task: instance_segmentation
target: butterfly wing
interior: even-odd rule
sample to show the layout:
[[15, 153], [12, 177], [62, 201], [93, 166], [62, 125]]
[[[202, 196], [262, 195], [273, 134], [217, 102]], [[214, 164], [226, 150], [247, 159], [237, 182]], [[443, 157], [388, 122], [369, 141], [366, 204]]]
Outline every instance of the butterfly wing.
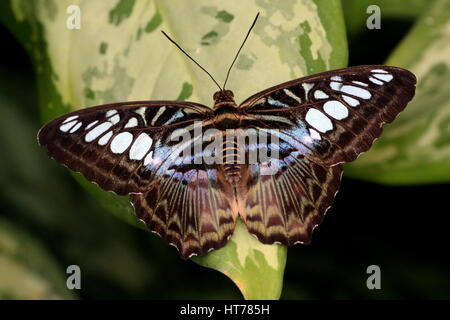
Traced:
[[201, 165], [184, 172], [176, 170], [157, 178], [146, 193], [130, 195], [138, 217], [145, 222], [150, 229], [158, 234], [170, 244], [178, 248], [181, 256], [186, 259], [194, 255], [204, 255], [211, 250], [223, 247], [235, 229], [236, 217], [236, 211], [231, 208], [233, 193], [231, 188], [227, 182], [219, 179], [216, 168]]
[[279, 243], [289, 246], [298, 243], [309, 243], [313, 229], [321, 222], [326, 212], [331, 205], [339, 188], [342, 172], [341, 166], [325, 167], [312, 162], [302, 155], [299, 151], [290, 149], [280, 153], [279, 159], [257, 165], [250, 165], [247, 179], [244, 186], [239, 194], [240, 214], [250, 233], [256, 235], [259, 240], [266, 244]]
[[39, 131], [38, 138], [40, 144], [46, 147], [50, 156], [71, 169], [81, 173], [104, 189], [123, 195], [130, 194], [138, 216], [153, 231], [178, 248], [182, 257], [186, 258], [193, 254], [204, 254], [211, 249], [221, 247], [234, 229], [235, 217], [231, 211], [230, 198], [231, 190], [225, 181], [218, 181], [216, 166], [193, 160], [201, 155], [202, 149], [194, 150], [195, 141], [201, 138], [208, 125], [203, 126], [212, 116], [212, 110], [196, 103], [168, 101], [142, 101], [105, 105], [76, 111], [53, 120]]
[[321, 165], [330, 166], [340, 163], [353, 161], [362, 153], [369, 149], [376, 138], [380, 136], [382, 124], [392, 122], [414, 96], [416, 79], [412, 73], [400, 67], [377, 66], [359, 66], [330, 71], [287, 82], [261, 92], [245, 100], [239, 107], [250, 121], [259, 121], [261, 127], [269, 129], [276, 129], [280, 139], [288, 142], [310, 160]]
[[202, 121], [210, 117], [211, 110], [204, 106], [186, 102], [162, 101], [143, 101], [106, 105], [79, 110], [62, 116], [45, 125], [38, 133], [39, 144], [46, 147], [51, 157], [75, 171], [80, 172], [88, 179], [96, 183], [105, 190], [112, 191], [120, 195], [144, 192], [151, 178], [172, 164], [169, 156], [175, 141], [170, 141], [172, 131], [190, 126], [196, 121]]
[[313, 228], [321, 221], [326, 211], [331, 204], [339, 187], [342, 170], [339, 164], [355, 160], [361, 153], [368, 150], [374, 141], [381, 133], [381, 126], [392, 121], [403, 110], [414, 95], [416, 79], [414, 75], [408, 71], [397, 67], [375, 66], [360, 66], [326, 72], [288, 82], [261, 92], [245, 100], [240, 106], [245, 127], [256, 128], [261, 134], [276, 137], [277, 144], [259, 145], [258, 148], [268, 148], [277, 152], [278, 156], [267, 162], [249, 166], [248, 176], [243, 182], [239, 195], [240, 214], [250, 232], [254, 234], [264, 243], [279, 243], [291, 245], [297, 242], [309, 242]]

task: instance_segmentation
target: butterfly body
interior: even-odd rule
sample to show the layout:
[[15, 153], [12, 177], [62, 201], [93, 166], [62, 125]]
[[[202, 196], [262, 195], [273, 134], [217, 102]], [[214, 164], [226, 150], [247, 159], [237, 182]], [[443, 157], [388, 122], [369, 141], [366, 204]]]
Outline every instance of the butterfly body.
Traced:
[[50, 156], [105, 189], [122, 195], [129, 194], [137, 215], [148, 227], [178, 249], [183, 258], [205, 254], [224, 245], [234, 230], [237, 218], [241, 218], [250, 232], [265, 244], [280, 243], [286, 245], [310, 242], [313, 229], [322, 221], [326, 211], [331, 205], [338, 190], [342, 173], [341, 163], [352, 161], [369, 149], [375, 139], [380, 136], [382, 124], [392, 122], [414, 96], [416, 78], [411, 72], [400, 68], [384, 66], [356, 66], [322, 73], [290, 81], [262, 91], [237, 104], [230, 89], [214, 93], [214, 105], [212, 109], [197, 103], [176, 101], [147, 101], [127, 102], [82, 109], [55, 119], [43, 127], [38, 134], [39, 143], [46, 147]]

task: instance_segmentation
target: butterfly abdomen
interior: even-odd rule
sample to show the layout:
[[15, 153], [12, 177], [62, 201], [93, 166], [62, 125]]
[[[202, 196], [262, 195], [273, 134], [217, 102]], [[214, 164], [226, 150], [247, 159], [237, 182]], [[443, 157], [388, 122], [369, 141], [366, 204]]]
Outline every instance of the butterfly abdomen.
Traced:
[[225, 179], [230, 185], [235, 186], [241, 179], [242, 165], [245, 161], [240, 154], [239, 149], [236, 129], [240, 127], [241, 118], [237, 111], [236, 105], [233, 100], [229, 100], [226, 99], [223, 101], [215, 99], [216, 103], [214, 107], [214, 115], [215, 113], [214, 123], [216, 128], [222, 131], [222, 147], [221, 164], [222, 162], [221, 170]]
[[242, 166], [245, 162], [239, 149], [238, 140], [235, 131], [228, 129], [223, 136], [222, 145], [222, 169], [226, 180], [232, 185], [234, 185], [241, 180], [241, 174]]

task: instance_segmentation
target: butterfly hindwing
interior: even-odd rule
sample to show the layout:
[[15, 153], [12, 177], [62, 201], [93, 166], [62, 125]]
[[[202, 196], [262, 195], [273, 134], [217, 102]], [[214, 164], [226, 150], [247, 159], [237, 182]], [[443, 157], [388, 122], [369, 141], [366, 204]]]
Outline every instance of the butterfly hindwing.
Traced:
[[171, 154], [174, 141], [170, 141], [171, 133], [177, 129], [190, 126], [196, 121], [201, 121], [210, 118], [210, 109], [195, 103], [167, 101], [144, 101], [113, 104], [79, 110], [55, 119], [41, 129], [38, 135], [39, 144], [47, 148], [49, 155], [73, 170], [81, 173], [88, 179], [96, 183], [105, 190], [113, 191], [119, 194], [138, 193], [146, 191], [148, 183], [171, 164]]
[[147, 193], [130, 195], [138, 217], [145, 222], [149, 229], [157, 233], [170, 244], [174, 245], [185, 259], [193, 255], [204, 255], [211, 250], [223, 247], [235, 228], [237, 213], [231, 206], [233, 194], [229, 184], [220, 180], [216, 167], [205, 165], [198, 165], [182, 171], [173, 169], [166, 172], [163, 176], [159, 177], [150, 184]]
[[289, 141], [309, 159], [314, 162], [327, 166], [355, 160], [359, 154], [368, 150], [376, 138], [380, 136], [382, 124], [391, 122], [403, 110], [414, 95], [416, 79], [414, 75], [408, 71], [400, 68], [384, 66], [359, 66], [321, 73], [291, 81], [263, 91], [245, 100], [240, 106], [241, 110], [251, 119], [258, 121], [260, 126], [270, 129], [277, 129], [281, 139]]
[[326, 211], [330, 207], [339, 188], [342, 172], [341, 166], [325, 167], [312, 162], [302, 155], [299, 151], [293, 149], [281, 152], [278, 160], [272, 160], [268, 163], [249, 166], [249, 171], [243, 190], [239, 193], [240, 214], [250, 233], [254, 234], [262, 242], [268, 244], [279, 243], [289, 246], [298, 243], [310, 243], [312, 231], [322, 220]]

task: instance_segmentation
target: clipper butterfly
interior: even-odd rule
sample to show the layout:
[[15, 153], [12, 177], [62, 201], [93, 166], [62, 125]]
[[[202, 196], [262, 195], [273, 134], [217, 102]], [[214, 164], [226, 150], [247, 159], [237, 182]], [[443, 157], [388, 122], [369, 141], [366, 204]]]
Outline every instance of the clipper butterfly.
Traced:
[[[287, 246], [310, 242], [312, 230], [322, 221], [326, 211], [331, 205], [338, 190], [342, 173], [341, 163], [352, 161], [370, 148], [374, 140], [380, 136], [383, 124], [392, 122], [414, 96], [416, 78], [411, 72], [397, 67], [377, 65], [346, 68], [325, 72], [290, 81], [259, 92], [238, 105], [234, 102], [233, 93], [223, 88], [214, 94], [214, 109], [194, 102], [168, 101], [148, 101], [124, 102], [87, 108], [64, 115], [46, 124], [38, 133], [39, 144], [45, 147], [51, 157], [94, 182], [104, 189], [123, 195], [129, 194], [138, 218], [167, 242], [177, 247], [183, 259], [223, 247], [233, 232], [238, 217], [244, 222], [250, 232], [265, 244], [280, 243]], [[206, 161], [214, 153], [206, 145], [216, 138], [222, 149], [214, 154], [215, 161]], [[262, 151], [269, 155], [266, 160], [247, 161], [250, 153]], [[246, 138], [240, 145], [236, 141], [244, 134]], [[248, 139], [249, 132], [259, 138]], [[232, 142], [228, 144], [230, 133], [233, 137]], [[258, 139], [268, 135], [270, 139]]]

